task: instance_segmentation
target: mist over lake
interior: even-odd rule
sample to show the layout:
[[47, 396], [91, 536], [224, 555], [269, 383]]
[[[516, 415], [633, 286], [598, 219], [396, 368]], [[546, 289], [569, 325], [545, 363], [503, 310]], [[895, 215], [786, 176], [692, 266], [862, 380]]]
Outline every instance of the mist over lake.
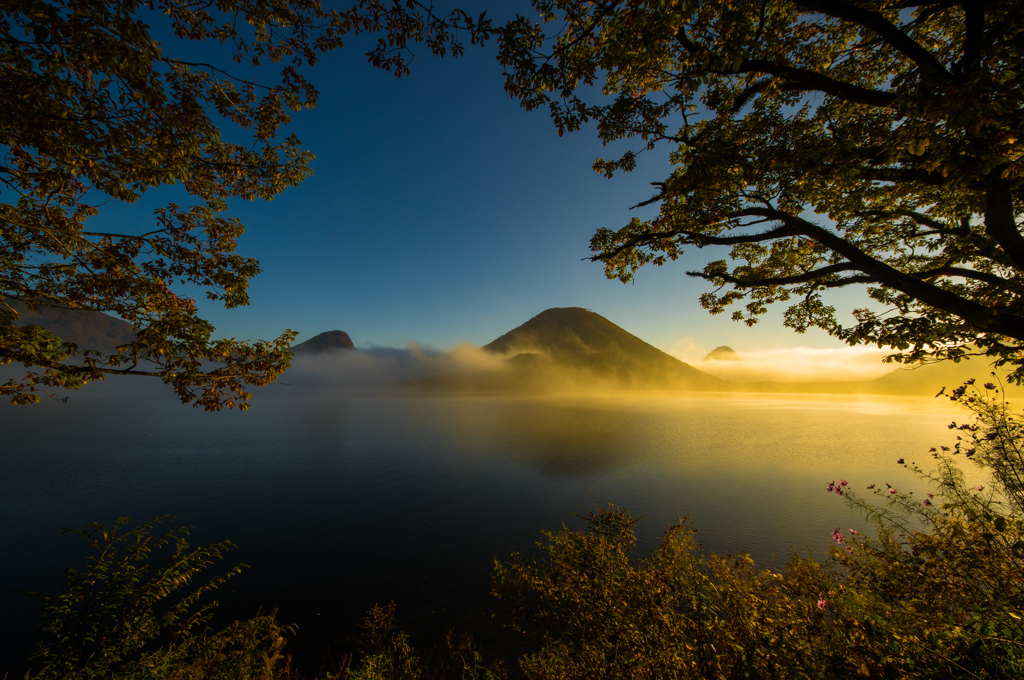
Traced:
[[530, 550], [542, 531], [576, 525], [574, 515], [613, 503], [641, 517], [639, 554], [653, 547], [666, 523], [686, 515], [696, 520], [705, 549], [718, 552], [749, 550], [760, 563], [784, 559], [791, 546], [823, 555], [835, 527], [861, 527], [864, 521], [824, 488], [829, 481], [847, 478], [855, 490], [875, 481], [913, 490], [915, 481], [895, 460], [930, 461], [927, 448], [949, 442], [948, 422], [962, 415], [943, 400], [917, 398], [709, 395], [671, 396], [364, 398], [258, 401], [249, 412], [205, 413], [168, 400], [82, 399], [0, 410], [6, 442], [0, 486], [0, 536], [5, 552], [0, 581], [3, 638], [19, 649], [30, 642], [35, 604], [11, 593], [15, 588], [54, 591], [62, 570], [80, 558], [78, 539], [60, 536], [60, 529], [127, 515], [142, 520], [173, 512], [181, 523], [195, 525], [194, 544], [228, 538], [239, 545], [230, 560], [252, 566], [220, 592], [226, 611], [240, 616], [277, 607], [282, 622], [299, 624], [299, 641], [309, 645], [339, 642], [368, 607], [395, 599], [410, 626], [460, 625], [488, 606], [487, 590], [494, 559]]

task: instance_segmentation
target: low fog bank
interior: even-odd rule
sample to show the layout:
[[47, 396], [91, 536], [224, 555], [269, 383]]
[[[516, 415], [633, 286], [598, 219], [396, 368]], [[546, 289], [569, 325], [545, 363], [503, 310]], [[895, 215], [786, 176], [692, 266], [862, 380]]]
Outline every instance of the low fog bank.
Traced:
[[737, 353], [730, 359], [692, 359], [688, 362], [701, 370], [717, 377], [736, 382], [766, 382], [864, 381], [877, 379], [899, 368], [898, 364], [884, 364], [883, 359], [893, 351], [869, 347], [855, 347], [828, 349], [798, 347], [783, 349], [774, 349]]
[[[697, 394], [732, 393], [932, 396], [945, 386], [947, 392], [972, 376], [982, 383], [989, 381], [991, 370], [983, 358], [906, 368], [881, 361], [888, 352], [872, 348], [814, 349], [801, 348], [715, 354], [726, 358], [692, 358], [704, 348], [690, 348], [682, 358], [694, 368], [629, 361], [614, 353], [584, 353], [587, 362], [567, 363], [540, 351], [499, 353], [466, 344], [447, 351], [411, 344], [404, 348], [382, 347], [295, 355], [290, 368], [272, 385], [252, 388], [253, 401], [405, 396], [521, 394], [570, 397], [634, 393]], [[179, 400], [173, 390], [156, 377], [111, 376], [77, 391], [53, 390], [59, 400], [108, 399]], [[0, 382], [23, 377], [24, 366], [0, 366]], [[1006, 394], [1016, 399], [1024, 396], [1024, 388], [1007, 386]]]
[[425, 380], [442, 376], [486, 375], [503, 373], [508, 369], [504, 358], [467, 344], [461, 345], [449, 352], [410, 343], [406, 348], [376, 347], [354, 350], [340, 350], [311, 355], [296, 354], [290, 367], [275, 384], [259, 391], [258, 397], [291, 398], [307, 396], [370, 396], [423, 389]]
[[1006, 394], [1015, 398], [1024, 397], [1024, 388], [1006, 383], [1006, 370], [996, 371], [997, 379], [993, 379], [990, 360], [985, 357], [968, 357], [959, 362], [947, 361], [918, 364], [885, 363], [884, 358], [893, 354], [893, 350], [873, 347], [848, 347], [828, 349], [802, 347], [735, 352], [721, 352], [719, 347], [709, 353], [694, 343], [683, 341], [673, 348], [672, 355], [684, 361], [690, 360], [700, 370], [733, 383], [735, 388], [759, 392], [784, 392], [932, 396], [944, 387], [950, 390], [973, 378], [981, 385], [990, 381], [1001, 382]]
[[[406, 348], [372, 347], [367, 349], [330, 351], [317, 354], [296, 354], [289, 368], [273, 383], [260, 387], [251, 387], [252, 399], [292, 399], [375, 396], [422, 391], [426, 386], [422, 381], [438, 377], [457, 379], [463, 376], [486, 376], [503, 374], [508, 368], [504, 358], [469, 345], [462, 345], [450, 351], [443, 351], [411, 344]], [[79, 390], [39, 389], [36, 394], [48, 402], [51, 394], [59, 401], [66, 398], [74, 400], [86, 399], [179, 400], [172, 388], [157, 377], [109, 375], [104, 380], [90, 383]], [[0, 366], [0, 383], [24, 378], [28, 369], [19, 364]]]
[[259, 391], [258, 397], [279, 398], [418, 395], [465, 393], [472, 394], [521, 393], [572, 395], [648, 388], [640, 379], [629, 380], [624, 375], [592, 370], [588, 367], [564, 364], [541, 352], [493, 352], [466, 343], [447, 351], [411, 344], [405, 348], [374, 347], [352, 351], [338, 351], [314, 355], [297, 355], [277, 383]]

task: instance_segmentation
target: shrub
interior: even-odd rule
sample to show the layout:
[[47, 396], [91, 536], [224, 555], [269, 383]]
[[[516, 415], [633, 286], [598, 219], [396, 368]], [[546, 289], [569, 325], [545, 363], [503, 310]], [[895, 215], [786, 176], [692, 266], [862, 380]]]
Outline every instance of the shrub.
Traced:
[[[833, 550], [833, 559], [846, 570], [846, 586], [857, 595], [858, 615], [876, 622], [877, 636], [900, 666], [917, 677], [966, 678], [1024, 677], [1024, 516], [1024, 485], [1020, 479], [1024, 468], [1024, 434], [1020, 415], [1013, 413], [997, 385], [989, 382], [979, 389], [972, 379], [954, 390], [948, 397], [973, 413], [968, 422], [949, 424], [958, 434], [955, 446], [932, 448], [935, 470], [929, 472], [912, 462], [896, 461], [930, 483], [933, 492], [920, 499], [891, 487], [881, 488], [871, 485], [875, 499], [872, 503], [833, 484], [831, 489], [873, 519], [878, 532], [875, 539], [859, 538]], [[961, 464], [979, 465], [989, 476], [989, 484], [968, 488]]]
[[407, 635], [400, 628], [395, 614], [396, 604], [392, 602], [385, 606], [375, 605], [362, 620], [363, 633], [361, 643], [362, 657], [355, 666], [344, 670], [340, 677], [344, 680], [427, 680], [432, 679], [483, 680], [497, 680], [508, 677], [503, 666], [499, 663], [489, 667], [485, 664], [482, 656], [476, 648], [470, 635], [447, 630], [443, 646], [433, 649], [424, 661], [416, 654]]
[[213, 578], [202, 575], [233, 546], [226, 541], [203, 547], [193, 547], [186, 541], [187, 528], [174, 528], [158, 534], [154, 531], [172, 518], [166, 517], [131, 528], [129, 518], [119, 518], [111, 528], [93, 522], [83, 530], [64, 530], [83, 539], [89, 552], [85, 567], [66, 569], [64, 592], [56, 596], [28, 593], [43, 603], [39, 626], [43, 641], [32, 656], [31, 680], [72, 680], [102, 677], [124, 679], [189, 678], [246, 680], [271, 680], [287, 673], [288, 659], [282, 653], [288, 629], [278, 625], [273, 614], [235, 622], [217, 631], [209, 625], [216, 603], [208, 598], [215, 589], [241, 570], [239, 566]]

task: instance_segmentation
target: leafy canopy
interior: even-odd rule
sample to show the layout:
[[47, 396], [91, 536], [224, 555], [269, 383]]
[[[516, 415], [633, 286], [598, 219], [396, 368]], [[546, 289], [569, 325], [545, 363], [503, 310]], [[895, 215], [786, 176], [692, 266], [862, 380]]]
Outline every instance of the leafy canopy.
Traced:
[[[678, 259], [690, 247], [727, 246], [729, 256], [690, 273], [715, 285], [700, 301], [712, 314], [743, 301], [732, 317], [753, 325], [772, 302], [789, 302], [784, 323], [800, 332], [816, 326], [852, 344], [869, 342], [902, 350], [901, 361], [962, 356], [972, 344], [1014, 370], [1013, 381], [1024, 381], [1024, 361], [1017, 347], [1024, 338], [1024, 242], [1019, 225], [1024, 205], [1024, 92], [1020, 75], [1024, 50], [1024, 16], [1019, 2], [1006, 0], [927, 1], [899, 0], [636, 0], [624, 1], [534, 0], [540, 23], [521, 17], [501, 28], [501, 60], [506, 68], [506, 89], [528, 109], [547, 106], [560, 133], [593, 122], [603, 143], [632, 138], [635, 148], [614, 159], [597, 159], [594, 169], [608, 176], [635, 168], [638, 152], [668, 145], [672, 170], [645, 205], [656, 204], [660, 212], [651, 220], [634, 219], [619, 229], [600, 228], [592, 239], [593, 260], [604, 262], [607, 276], [628, 282], [640, 267]], [[851, 285], [866, 286], [873, 307], [854, 311], [855, 324], [843, 326], [824, 294]]]
[[[316, 105], [318, 91], [301, 73], [323, 53], [341, 47], [346, 36], [373, 32], [379, 40], [367, 56], [372, 64], [401, 76], [408, 73], [408, 45], [423, 41], [434, 54], [462, 53], [461, 35], [475, 43], [488, 33], [489, 22], [457, 10], [440, 18], [418, 1], [360, 0], [344, 10], [325, 9], [317, 0], [215, 0], [198, 4], [179, 0], [23, 0], [0, 2], [0, 176], [0, 364], [24, 364], [28, 372], [0, 384], [0, 393], [16, 403], [38, 402], [37, 389], [76, 388], [110, 374], [152, 375], [170, 384], [183, 401], [213, 409], [247, 404], [246, 386], [268, 384], [289, 365], [292, 330], [274, 340], [252, 343], [210, 338], [214, 328], [197, 313], [196, 303], [184, 291], [194, 287], [229, 308], [247, 304], [247, 283], [260, 271], [258, 262], [235, 252], [244, 224], [226, 214], [229, 199], [268, 200], [309, 176], [313, 154], [284, 129], [293, 113]], [[24, 308], [53, 307], [111, 312], [135, 326], [136, 340], [111, 351], [78, 347], [35, 325], [15, 324]], [[115, 201], [134, 203], [147, 191], [170, 185], [185, 190], [190, 205], [170, 203], [154, 211], [152, 222], [119, 232], [102, 222], [102, 205]], [[224, 63], [195, 60], [196, 43], [204, 43]], [[156, 40], [149, 24], [156, 24], [166, 39]]]

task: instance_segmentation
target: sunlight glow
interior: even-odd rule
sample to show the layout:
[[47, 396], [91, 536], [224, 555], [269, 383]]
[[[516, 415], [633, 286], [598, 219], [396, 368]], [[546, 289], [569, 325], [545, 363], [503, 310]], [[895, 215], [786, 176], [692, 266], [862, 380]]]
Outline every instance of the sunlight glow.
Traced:
[[689, 338], [684, 338], [668, 350], [669, 354], [717, 377], [740, 382], [771, 381], [788, 382], [831, 381], [850, 381], [873, 380], [893, 371], [899, 365], [883, 363], [883, 358], [893, 350], [870, 347], [814, 348], [802, 347], [737, 352], [735, 360], [705, 359], [711, 348], [702, 347]]

